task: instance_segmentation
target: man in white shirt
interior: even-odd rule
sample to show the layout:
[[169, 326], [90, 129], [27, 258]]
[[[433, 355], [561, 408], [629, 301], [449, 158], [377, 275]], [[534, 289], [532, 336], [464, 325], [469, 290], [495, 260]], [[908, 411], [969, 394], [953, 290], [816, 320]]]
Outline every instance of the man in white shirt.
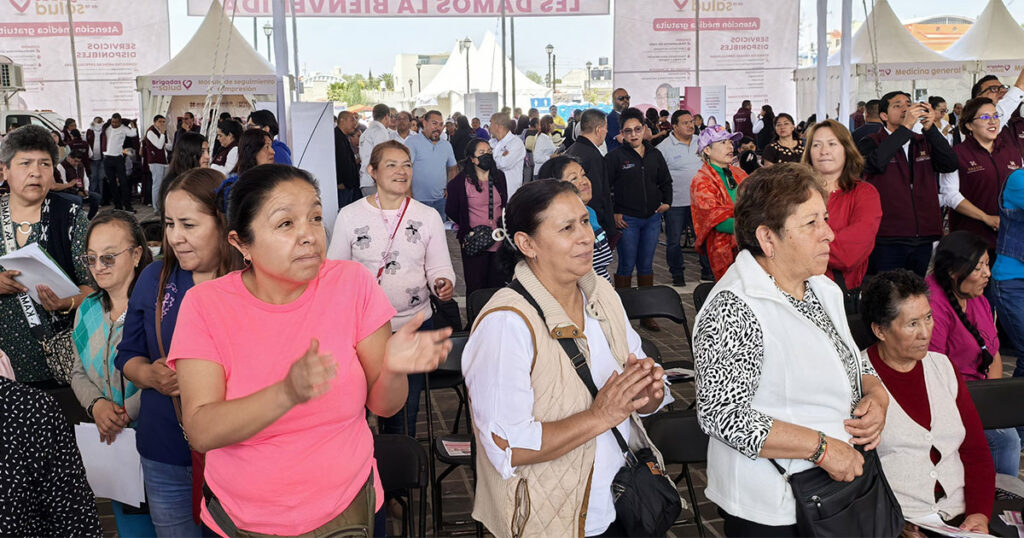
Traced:
[[359, 143], [359, 153], [361, 161], [360, 174], [360, 187], [363, 195], [368, 196], [376, 192], [376, 187], [374, 181], [367, 171], [367, 167], [374, 147], [378, 144], [392, 139], [392, 133], [388, 126], [390, 122], [390, 108], [385, 104], [376, 104], [371, 111], [373, 119], [362, 134]]
[[135, 213], [131, 202], [132, 186], [127, 176], [124, 148], [126, 138], [139, 136], [134, 120], [130, 125], [123, 124], [120, 114], [114, 113], [111, 117], [109, 125], [103, 131], [107, 143], [103, 153], [104, 173], [108, 187], [112, 190], [113, 200], [116, 209], [121, 209]]
[[666, 228], [666, 258], [674, 286], [685, 286], [684, 269], [684, 260], [680, 242], [684, 230], [693, 228], [690, 197], [690, 188], [693, 178], [703, 165], [703, 161], [697, 150], [697, 142], [694, 138], [695, 127], [692, 114], [686, 110], [676, 110], [671, 117], [672, 131], [656, 148], [663, 154], [672, 178], [672, 203], [670, 209], [663, 214]]
[[412, 117], [410, 113], [405, 111], [401, 111], [395, 117], [395, 129], [392, 133], [393, 139], [403, 144], [406, 144], [408, 139], [411, 134], [416, 134], [411, 132]]
[[151, 175], [151, 199], [153, 208], [159, 212], [159, 197], [160, 187], [168, 166], [168, 152], [171, 146], [166, 133], [166, 118], [162, 115], [155, 115], [153, 123], [147, 131], [142, 148], [143, 157]]
[[524, 142], [512, 133], [509, 116], [505, 113], [498, 113], [491, 116], [490, 123], [490, 132], [493, 137], [490, 141], [495, 161], [499, 169], [504, 173], [509, 197], [522, 185], [523, 177], [524, 162], [526, 155], [526, 150]]

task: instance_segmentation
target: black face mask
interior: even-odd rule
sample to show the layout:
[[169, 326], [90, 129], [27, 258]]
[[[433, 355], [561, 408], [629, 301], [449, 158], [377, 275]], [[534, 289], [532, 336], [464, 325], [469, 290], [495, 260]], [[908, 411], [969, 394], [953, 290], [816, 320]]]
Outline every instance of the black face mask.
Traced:
[[492, 154], [486, 153], [477, 157], [478, 161], [478, 167], [484, 170], [493, 170], [496, 166], [496, 164]]

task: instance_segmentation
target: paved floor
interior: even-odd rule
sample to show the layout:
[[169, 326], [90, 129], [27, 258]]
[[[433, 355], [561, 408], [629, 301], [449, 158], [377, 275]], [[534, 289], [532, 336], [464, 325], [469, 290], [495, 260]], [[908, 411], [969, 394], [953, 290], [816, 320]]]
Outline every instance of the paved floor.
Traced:
[[[472, 475], [465, 468], [459, 468], [442, 482], [444, 521], [468, 522], [472, 504]], [[660, 322], [663, 331], [653, 333], [633, 324], [640, 334], [654, 342], [662, 353], [664, 361], [693, 360], [682, 326], [666, 320]], [[714, 505], [705, 498], [703, 493], [706, 482], [705, 466], [701, 465], [691, 466], [691, 472], [698, 498], [705, 536], [724, 537], [721, 520]], [[436, 390], [431, 395], [434, 412], [434, 426], [439, 431], [447, 431], [452, 427], [457, 400], [452, 390]], [[695, 313], [691, 293], [699, 281], [699, 268], [696, 255], [692, 250], [685, 250], [685, 257], [687, 286], [678, 288], [691, 328]], [[672, 391], [677, 401], [673, 408], [684, 409], [694, 400], [694, 386], [691, 382], [672, 385]], [[665, 259], [664, 245], [659, 245], [655, 259], [655, 285], [671, 285], [671, 279]], [[692, 512], [684, 511], [682, 516], [687, 522], [671, 529], [669, 537], [698, 536], [698, 528], [693, 522]], [[101, 513], [108, 514], [103, 517], [105, 536], [117, 536], [109, 502], [100, 502]], [[451, 231], [448, 240], [456, 275], [462, 276], [462, 266], [458, 246]], [[427, 431], [425, 405], [421, 405], [417, 431], [422, 445], [429, 450], [426, 440]], [[472, 534], [474, 528], [470, 523], [443, 528], [441, 534]], [[463, 283], [459, 281], [456, 286], [456, 299], [463, 307], [464, 317], [465, 291]], [[431, 512], [428, 508], [427, 535], [433, 535]], [[670, 476], [679, 476], [681, 466], [669, 466]], [[151, 210], [140, 209], [139, 218], [144, 220], [152, 215]], [[1014, 360], [1008, 357], [1004, 361], [1008, 373], [1012, 372]], [[684, 482], [680, 483], [680, 495], [689, 500]], [[389, 528], [389, 535], [398, 535], [397, 527]], [[461, 429], [465, 433], [465, 421]]]

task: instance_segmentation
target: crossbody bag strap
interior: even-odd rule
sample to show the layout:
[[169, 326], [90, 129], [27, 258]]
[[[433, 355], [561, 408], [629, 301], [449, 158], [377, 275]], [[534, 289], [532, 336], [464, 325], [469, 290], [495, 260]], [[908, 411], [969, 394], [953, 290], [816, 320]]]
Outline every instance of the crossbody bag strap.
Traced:
[[494, 186], [492, 182], [489, 177], [487, 184], [488, 188], [488, 223], [493, 222], [494, 216], [494, 203], [493, 196]]
[[[556, 338], [557, 341], [571, 361], [576, 372], [593, 397], [597, 398], [598, 390], [595, 384], [588, 364], [584, 355], [572, 338]], [[518, 280], [513, 280], [508, 287], [518, 293], [535, 308], [542, 320], [546, 322], [542, 309], [533, 297]], [[636, 463], [635, 456], [616, 426], [610, 428], [623, 454], [630, 463]]]
[[[10, 195], [0, 197], [0, 224], [7, 254], [18, 250], [15, 234], [15, 229], [10, 209]], [[17, 300], [34, 338], [41, 342], [44, 338], [42, 320], [39, 313], [27, 292], [17, 293]], [[41, 221], [48, 216], [49, 203], [47, 199], [41, 213]], [[44, 243], [40, 242], [40, 247], [44, 246]]]

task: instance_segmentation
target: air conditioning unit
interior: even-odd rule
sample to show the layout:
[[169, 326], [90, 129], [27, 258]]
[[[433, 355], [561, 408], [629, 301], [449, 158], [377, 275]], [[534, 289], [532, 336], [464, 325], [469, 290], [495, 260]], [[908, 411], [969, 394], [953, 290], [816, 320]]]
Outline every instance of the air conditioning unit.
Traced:
[[0, 92], [12, 92], [23, 91], [25, 88], [23, 72], [22, 66], [13, 62], [9, 57], [0, 55]]

